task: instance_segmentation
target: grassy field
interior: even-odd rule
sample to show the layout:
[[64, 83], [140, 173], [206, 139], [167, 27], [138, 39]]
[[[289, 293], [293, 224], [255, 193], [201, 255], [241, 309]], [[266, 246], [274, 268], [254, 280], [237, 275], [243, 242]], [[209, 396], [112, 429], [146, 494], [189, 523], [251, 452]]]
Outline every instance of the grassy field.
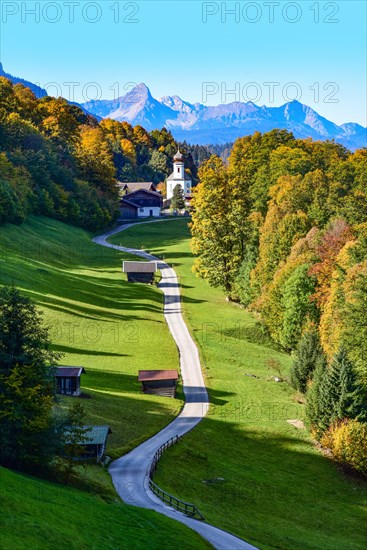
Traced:
[[[163, 318], [161, 292], [153, 286], [128, 284], [120, 271], [123, 255], [91, 243], [91, 234], [50, 219], [34, 217], [19, 227], [8, 225], [0, 228], [0, 284], [15, 284], [42, 309], [55, 349], [65, 354], [60, 364], [83, 365], [87, 372], [82, 378], [83, 403], [86, 409], [88, 423], [109, 424], [112, 429], [107, 451], [112, 456], [119, 456], [165, 426], [179, 412], [182, 400], [147, 396], [141, 393], [137, 378], [138, 369], [159, 365], [166, 369], [178, 365], [177, 351]], [[202, 539], [190, 530], [155, 513], [125, 506], [117, 497], [106, 469], [98, 466], [89, 466], [86, 472], [80, 467], [81, 476], [72, 482], [83, 491], [0, 469], [1, 549], [23, 550], [28, 547], [32, 549], [128, 549], [176, 547], [196, 549], [209, 547]], [[75, 398], [62, 398], [60, 405], [66, 408]]]
[[166, 258], [177, 269], [182, 289], [184, 313], [190, 329], [199, 346], [212, 405], [209, 416], [192, 432], [165, 454], [158, 468], [156, 482], [174, 495], [196, 504], [209, 522], [235, 533], [263, 549], [288, 549], [363, 550], [366, 546], [366, 520], [367, 484], [359, 479], [347, 476], [317, 450], [305, 430], [293, 427], [286, 420], [304, 419], [304, 407], [295, 400], [291, 387], [285, 382], [275, 382], [272, 377], [278, 374], [267, 365], [267, 360], [276, 359], [281, 363], [281, 375], [286, 379], [291, 361], [290, 357], [277, 351], [253, 318], [237, 305], [227, 303], [221, 292], [211, 288], [191, 272], [192, 258], [189, 247], [189, 233], [185, 219], [165, 223], [134, 227], [114, 237], [112, 242], [145, 248]]
[[[112, 431], [109, 441], [108, 453], [116, 457], [158, 431], [177, 414], [181, 406], [181, 401], [144, 395], [137, 380], [137, 371], [142, 368], [153, 368], [158, 365], [165, 369], [178, 365], [177, 350], [165, 323], [162, 311], [162, 294], [155, 286], [136, 284], [128, 284], [121, 270], [122, 254], [92, 243], [89, 233], [46, 218], [33, 218], [19, 227], [8, 225], [0, 229], [0, 284], [14, 283], [43, 310], [45, 323], [50, 327], [50, 335], [55, 349], [64, 354], [60, 364], [84, 366], [87, 374], [82, 375], [82, 390], [86, 398], [81, 400], [88, 413], [87, 421], [94, 424], [110, 424]], [[73, 402], [73, 398], [63, 398], [62, 403], [65, 407]]]
[[49, 549], [66, 550], [134, 550], [146, 548], [157, 550], [163, 548], [183, 548], [193, 550], [211, 547], [194, 532], [178, 523], [154, 512], [127, 506], [118, 502], [106, 502], [95, 495], [90, 495], [69, 487], [64, 487], [0, 468], [0, 481], [1, 491], [0, 496], [1, 518], [0, 548], [4, 550], [23, 550], [27, 547], [31, 550], [45, 550]]

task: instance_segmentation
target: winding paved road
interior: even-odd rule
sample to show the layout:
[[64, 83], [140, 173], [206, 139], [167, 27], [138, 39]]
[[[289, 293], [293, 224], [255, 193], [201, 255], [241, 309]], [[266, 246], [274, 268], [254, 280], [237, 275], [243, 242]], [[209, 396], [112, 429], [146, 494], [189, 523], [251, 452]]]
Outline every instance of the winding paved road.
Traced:
[[[148, 482], [147, 470], [157, 449], [175, 435], [182, 436], [196, 426], [207, 413], [209, 406], [209, 401], [202, 374], [198, 350], [190, 335], [181, 313], [181, 301], [178, 280], [175, 272], [169, 265], [155, 257], [140, 250], [113, 245], [107, 242], [108, 238], [136, 224], [125, 224], [93, 240], [96, 244], [130, 253], [142, 257], [147, 260], [157, 261], [162, 277], [159, 287], [165, 295], [164, 315], [170, 331], [177, 345], [179, 352], [181, 373], [185, 398], [185, 404], [179, 416], [160, 432], [127, 454], [111, 464], [109, 470], [115, 487], [120, 497], [128, 504], [154, 510], [178, 521], [193, 529], [212, 544], [217, 550], [257, 550], [253, 546], [227, 532], [201, 521], [189, 517], [167, 506], [153, 494], [149, 487]], [[155, 223], [151, 221], [141, 223]]]

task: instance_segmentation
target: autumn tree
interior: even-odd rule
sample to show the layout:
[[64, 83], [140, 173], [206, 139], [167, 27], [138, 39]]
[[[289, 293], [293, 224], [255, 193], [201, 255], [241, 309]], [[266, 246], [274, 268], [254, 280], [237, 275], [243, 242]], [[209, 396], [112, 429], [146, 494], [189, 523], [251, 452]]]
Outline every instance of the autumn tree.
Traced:
[[192, 243], [192, 250], [197, 257], [194, 264], [194, 271], [200, 276], [205, 279], [213, 286], [222, 288], [230, 297], [236, 278], [238, 269], [241, 264], [243, 257], [242, 227], [238, 225], [232, 211], [231, 192], [231, 187], [227, 170], [220, 159], [213, 155], [203, 166], [199, 172], [200, 183], [195, 190], [191, 204], [193, 208], [191, 230], [193, 236]]

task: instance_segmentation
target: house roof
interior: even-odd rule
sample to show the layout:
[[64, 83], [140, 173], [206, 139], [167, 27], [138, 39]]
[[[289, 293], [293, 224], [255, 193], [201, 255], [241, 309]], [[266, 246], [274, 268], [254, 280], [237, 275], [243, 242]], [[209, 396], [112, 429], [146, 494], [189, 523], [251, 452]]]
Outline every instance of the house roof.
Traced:
[[90, 428], [90, 431], [86, 432], [84, 439], [80, 439], [80, 444], [85, 445], [96, 445], [105, 444], [107, 439], [108, 435], [112, 433], [110, 426], [106, 425], [107, 426], [83, 426], [84, 430]]
[[141, 189], [138, 189], [131, 192], [124, 196], [129, 200], [134, 197], [137, 193], [144, 193], [152, 195], [160, 198], [163, 196], [159, 192], [147, 189]]
[[122, 182], [118, 182], [118, 186], [123, 188], [125, 189], [129, 189], [130, 192], [136, 191], [140, 189], [148, 190], [155, 190], [155, 186], [154, 186], [153, 182], [125, 182], [127, 183]]
[[58, 366], [56, 370], [55, 376], [58, 377], [80, 377], [81, 374], [86, 372], [84, 368], [85, 367], [76, 367]]
[[170, 380], [176, 380], [179, 378], [177, 370], [139, 370], [138, 377], [138, 381], [149, 381]]
[[184, 175], [186, 176], [183, 178], [176, 178], [174, 176], [174, 172], [172, 172], [170, 176], [166, 179], [169, 180], [173, 180], [177, 179], [177, 181], [182, 181], [182, 179], [184, 179], [186, 181], [192, 181], [192, 180], [189, 174], [185, 171]]
[[155, 273], [156, 270], [157, 272], [157, 262], [132, 261], [124, 261], [123, 264], [123, 272], [126, 273]]

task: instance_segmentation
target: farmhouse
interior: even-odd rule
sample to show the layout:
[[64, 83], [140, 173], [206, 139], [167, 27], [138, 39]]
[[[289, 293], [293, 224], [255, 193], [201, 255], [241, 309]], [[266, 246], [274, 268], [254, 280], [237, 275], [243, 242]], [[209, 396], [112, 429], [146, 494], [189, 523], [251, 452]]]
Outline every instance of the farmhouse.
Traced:
[[123, 272], [127, 274], [128, 280], [130, 282], [137, 282], [153, 284], [154, 280], [154, 275], [157, 270], [157, 262], [147, 262], [123, 261]]
[[139, 370], [138, 379], [142, 384], [142, 389], [144, 393], [170, 397], [175, 397], [178, 377], [178, 370]]
[[98, 463], [104, 456], [107, 443], [108, 435], [112, 433], [112, 432], [109, 426], [83, 426], [83, 429], [88, 430], [83, 438], [77, 443], [83, 448], [79, 454], [77, 458], [82, 460], [91, 459], [96, 459]]
[[119, 200], [121, 218], [126, 219], [149, 217], [160, 217], [163, 199], [160, 193], [146, 189], [139, 189], [126, 194]]
[[56, 370], [55, 376], [57, 387], [57, 393], [72, 396], [79, 396], [81, 392], [80, 385], [80, 380], [81, 374], [85, 373], [85, 369], [82, 367], [75, 367], [59, 366]]

